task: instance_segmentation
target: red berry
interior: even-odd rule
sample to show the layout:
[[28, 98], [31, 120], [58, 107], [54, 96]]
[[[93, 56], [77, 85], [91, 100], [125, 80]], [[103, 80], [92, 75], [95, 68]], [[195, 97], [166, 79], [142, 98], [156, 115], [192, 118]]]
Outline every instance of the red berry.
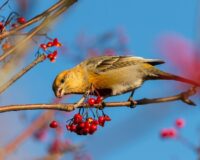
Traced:
[[83, 131], [84, 130], [80, 129], [75, 132], [79, 135], [83, 135]]
[[176, 126], [179, 128], [183, 128], [185, 125], [185, 120], [181, 118], [180, 118], [176, 120]]
[[100, 116], [98, 119], [98, 121], [100, 126], [104, 126], [105, 120], [104, 116]]
[[52, 62], [55, 62], [56, 59], [54, 58], [50, 58], [51, 63]]
[[99, 95], [95, 101], [95, 105], [96, 104], [102, 103], [103, 99], [104, 98], [100, 96]]
[[45, 50], [47, 49], [47, 48], [46, 44], [41, 44], [40, 47]]
[[95, 99], [93, 98], [89, 98], [88, 100], [88, 104], [91, 106], [93, 106], [95, 103]]
[[55, 58], [57, 57], [57, 51], [56, 50], [52, 53]]
[[67, 130], [71, 130], [71, 126], [70, 125], [66, 125]]
[[93, 119], [92, 124], [97, 125], [99, 124], [98, 120], [94, 120]]
[[83, 134], [86, 135], [89, 133], [90, 129], [89, 127], [84, 127], [83, 130]]
[[169, 136], [168, 134], [169, 138], [175, 138], [177, 134], [177, 131], [173, 128], [172, 128], [168, 130], [168, 131]]
[[53, 43], [54, 46], [59, 47], [63, 45], [57, 40], [59, 39], [55, 38], [52, 43]]
[[1, 21], [0, 23], [0, 30], [1, 32], [4, 28], [4, 25]]
[[168, 129], [164, 129], [162, 130], [161, 130], [160, 134], [162, 138], [167, 138], [168, 136]]
[[90, 123], [88, 121], [84, 122], [85, 124], [84, 128], [85, 127], [89, 127], [88, 128], [90, 127]]
[[57, 52], [53, 52], [53, 53], [48, 54], [47, 58], [49, 58], [51, 62], [55, 62], [56, 58]]
[[175, 138], [177, 134], [177, 131], [173, 128], [169, 129], [163, 129], [161, 132], [161, 137], [164, 138]]
[[21, 24], [22, 24], [26, 23], [26, 19], [23, 17], [19, 17], [18, 19], [17, 17], [17, 22]]
[[75, 113], [73, 122], [76, 124], [80, 123], [81, 121], [82, 123], [82, 115], [80, 114], [76, 114]]
[[111, 118], [107, 115], [104, 116], [105, 121], [111, 121]]
[[76, 132], [76, 130], [77, 126], [75, 124], [71, 124], [70, 127], [70, 131], [75, 132]]
[[92, 134], [97, 130], [97, 125], [93, 124], [92, 124], [89, 129], [89, 133]]
[[105, 122], [105, 120], [104, 116], [100, 116], [98, 119], [99, 124], [100, 123]]
[[52, 47], [53, 46], [53, 42], [49, 42], [45, 45], [47, 45], [47, 47]]
[[55, 120], [51, 122], [49, 126], [52, 128], [57, 128], [58, 126], [57, 120], [56, 122]]
[[85, 127], [85, 123], [84, 122], [80, 122], [77, 127], [80, 129], [84, 128]]

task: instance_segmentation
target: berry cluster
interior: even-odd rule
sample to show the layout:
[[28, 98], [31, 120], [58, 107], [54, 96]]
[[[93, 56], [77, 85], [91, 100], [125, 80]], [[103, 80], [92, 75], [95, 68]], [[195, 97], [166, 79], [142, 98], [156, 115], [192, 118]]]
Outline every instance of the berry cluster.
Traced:
[[185, 126], [185, 122], [184, 119], [180, 118], [178, 119], [177, 119], [175, 123], [175, 127], [171, 128], [162, 129], [160, 133], [161, 137], [164, 138], [176, 138], [178, 133], [179, 129], [183, 128]]
[[7, 17], [9, 18], [1, 20], [0, 23], [0, 33], [3, 32], [4, 29], [7, 30], [11, 29], [9, 28], [14, 28], [21, 24], [22, 24], [26, 23], [26, 19], [24, 17], [16, 15], [16, 14], [11, 13], [10, 16]]
[[[57, 54], [58, 54], [57, 50], [51, 51], [52, 48], [63, 46], [62, 45], [58, 40], [56, 37], [55, 39], [48, 41], [50, 42], [40, 44], [40, 47], [47, 56], [47, 57], [51, 62], [55, 62], [56, 58], [57, 58]], [[39, 48], [38, 53], [39, 55], [40, 50]]]
[[[99, 126], [104, 127], [105, 123], [112, 120], [111, 119], [108, 115], [105, 114], [103, 110], [101, 110], [101, 116], [99, 113], [99, 109], [96, 109], [96, 112], [93, 111], [94, 108], [92, 107], [96, 104], [98, 104], [102, 103], [103, 99], [101, 96], [96, 96], [98, 97], [94, 98], [90, 96], [85, 102], [87, 103], [89, 107], [87, 108], [81, 108], [79, 109], [79, 113], [76, 113], [71, 119], [67, 121], [66, 127], [68, 131], [73, 132], [79, 135], [86, 135], [90, 134], [91, 135], [95, 133], [97, 131], [98, 127]], [[57, 121], [53, 120], [49, 125], [50, 128], [56, 128], [59, 126]], [[91, 114], [93, 115], [90, 115]]]
[[[7, 17], [9, 18], [5, 18], [2, 20], [0, 20], [0, 33], [2, 33], [4, 31], [8, 31], [12, 28], [14, 28], [21, 24], [22, 24], [26, 23], [26, 19], [24, 17], [20, 16], [16, 13], [14, 13], [16, 14], [12, 13]], [[6, 52], [6, 51], [10, 49], [13, 45], [11, 42], [11, 41], [6, 40], [2, 43], [1, 47], [2, 51]]]
[[90, 106], [93, 106], [94, 104], [98, 104], [102, 103], [103, 99], [101, 96], [99, 96], [95, 99], [96, 98], [89, 98], [87, 102]]
[[84, 118], [84, 116], [79, 113], [77, 113], [77, 115], [76, 113], [72, 119], [71, 119], [70, 123], [66, 125], [67, 130], [72, 131], [70, 132], [74, 132], [79, 135], [85, 135], [92, 134], [96, 132], [98, 128], [98, 125], [103, 127], [106, 121], [111, 121], [111, 118], [107, 115], [99, 116], [98, 119], [92, 118], [93, 117]]

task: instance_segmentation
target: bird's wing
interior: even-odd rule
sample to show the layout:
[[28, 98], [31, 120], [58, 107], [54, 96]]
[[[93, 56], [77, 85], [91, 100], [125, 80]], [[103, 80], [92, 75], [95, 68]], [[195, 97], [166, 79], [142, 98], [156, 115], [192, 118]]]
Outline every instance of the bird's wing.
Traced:
[[164, 61], [155, 59], [145, 59], [140, 57], [124, 56], [102, 56], [98, 57], [92, 58], [86, 61], [86, 63], [88, 70], [92, 71], [96, 73], [106, 72], [107, 71], [121, 68], [133, 65], [140, 63], [148, 63], [152, 65], [156, 65], [164, 63]]

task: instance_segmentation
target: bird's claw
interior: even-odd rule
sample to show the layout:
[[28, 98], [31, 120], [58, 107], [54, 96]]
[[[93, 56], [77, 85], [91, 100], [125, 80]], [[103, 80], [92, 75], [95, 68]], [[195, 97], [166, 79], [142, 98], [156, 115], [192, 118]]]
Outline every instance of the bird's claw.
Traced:
[[104, 109], [106, 105], [105, 102], [102, 102], [100, 107], [98, 108], [101, 110], [103, 110]]
[[133, 100], [133, 98], [131, 96], [128, 100], [130, 103], [130, 108], [135, 108], [137, 104], [137, 101]]

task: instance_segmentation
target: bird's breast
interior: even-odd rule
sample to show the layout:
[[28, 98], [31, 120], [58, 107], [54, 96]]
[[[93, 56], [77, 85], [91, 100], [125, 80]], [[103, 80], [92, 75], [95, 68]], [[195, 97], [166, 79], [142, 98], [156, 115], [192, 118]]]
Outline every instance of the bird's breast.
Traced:
[[92, 73], [88, 74], [89, 76], [88, 81], [89, 79], [89, 83], [93, 84], [96, 89], [101, 91], [105, 90], [107, 94], [111, 94], [107, 96], [118, 95], [127, 92], [128, 92], [136, 88], [140, 87], [143, 82], [142, 74], [138, 74], [138, 72], [134, 68], [126, 67], [128, 68], [119, 69], [105, 72], [97, 74], [96, 73]]

